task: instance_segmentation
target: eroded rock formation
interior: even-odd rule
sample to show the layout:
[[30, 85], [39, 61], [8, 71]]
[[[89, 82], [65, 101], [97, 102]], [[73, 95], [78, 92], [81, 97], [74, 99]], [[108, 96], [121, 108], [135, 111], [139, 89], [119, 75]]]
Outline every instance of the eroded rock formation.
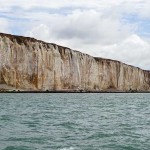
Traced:
[[1, 33], [0, 36], [0, 84], [3, 84], [14, 87], [15, 89], [30, 90], [86, 90], [90, 91], [97, 90], [114, 90], [127, 91], [131, 90], [144, 91], [150, 91], [150, 72], [117, 61], [106, 59], [99, 58], [95, 58], [89, 55], [76, 51], [70, 49], [65, 47], [59, 46], [55, 44], [46, 43], [32, 38], [27, 37], [15, 36]]

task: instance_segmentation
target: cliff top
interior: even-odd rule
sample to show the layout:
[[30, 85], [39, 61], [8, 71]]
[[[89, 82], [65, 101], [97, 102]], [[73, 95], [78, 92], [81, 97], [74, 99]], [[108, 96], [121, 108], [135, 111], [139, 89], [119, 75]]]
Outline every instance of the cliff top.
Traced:
[[60, 46], [54, 43], [48, 43], [41, 40], [38, 40], [34, 38], [30, 37], [21, 36], [8, 34], [4, 33], [0, 33], [1, 38], [2, 37], [6, 37], [10, 39], [12, 41], [16, 40], [18, 44], [20, 44], [24, 43], [26, 46], [27, 42], [39, 42], [45, 44], [50, 44], [54, 46], [54, 47], [57, 46], [61, 47], [67, 49], [65, 48], [69, 49], [71, 49], [63, 46]]
[[[4, 33], [0, 33], [1, 38], [2, 37], [6, 37], [10, 39], [11, 41], [15, 41], [16, 40], [18, 44], [22, 44], [22, 43], [26, 45], [27, 45], [28, 42], [40, 42], [40, 43], [48, 45], [49, 44], [53, 45], [54, 47], [58, 46], [59, 49], [67, 49], [71, 50], [70, 48], [58, 45], [54, 43], [48, 43], [41, 40], [38, 40], [34, 38], [30, 37], [21, 36], [8, 34]], [[102, 61], [107, 60], [105, 61], [113, 62], [122, 63], [122, 62], [115, 60], [104, 58], [99, 57], [95, 57], [91, 56], [92, 57], [97, 61]], [[72, 50], [89, 56], [91, 55], [86, 54], [76, 50]], [[137, 67], [123, 63], [123, 64], [133, 67], [140, 69], [141, 68]], [[150, 73], [150, 71], [148, 70], [144, 70], [142, 71], [146, 71]]]

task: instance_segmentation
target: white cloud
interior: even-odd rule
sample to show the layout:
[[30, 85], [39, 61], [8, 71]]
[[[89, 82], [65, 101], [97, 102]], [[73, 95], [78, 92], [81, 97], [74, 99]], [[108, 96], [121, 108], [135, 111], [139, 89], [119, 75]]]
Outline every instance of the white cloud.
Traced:
[[0, 18], [0, 32], [4, 32], [5, 33], [9, 32], [9, 25], [7, 20], [2, 18]]
[[49, 42], [50, 36], [51, 35], [50, 32], [49, 28], [45, 25], [44, 24], [40, 24], [40, 25], [34, 28], [30, 31], [27, 31], [26, 35], [30, 37], [34, 37], [38, 39], [42, 39], [41, 40]]
[[27, 0], [1, 0], [0, 6], [3, 6], [3, 8], [11, 8], [13, 6], [22, 7], [20, 8], [29, 9], [35, 7], [39, 7], [54, 8], [71, 7], [94, 8], [105, 8], [109, 6], [115, 5], [121, 2], [123, 1], [121, 0], [118, 1], [116, 0], [111, 1], [107, 0], [100, 0], [102, 1], [96, 0], [78, 0], [74, 1], [66, 0], [50, 0], [52, 1], [48, 0], [30, 0], [30, 2], [27, 2]]
[[[47, 16], [45, 15], [47, 19], [45, 20], [40, 21], [40, 25], [36, 22], [33, 26], [30, 32], [26, 32], [31, 36], [35, 36], [38, 38], [42, 39], [49, 38], [47, 34], [43, 38], [44, 34], [40, 31], [42, 30], [46, 31], [48, 34], [52, 34], [50, 38], [51, 39], [45, 39], [51, 41], [53, 37], [54, 38], [61, 41], [62, 40], [71, 40], [75, 39], [80, 41], [80, 43], [89, 44], [93, 43], [106, 44], [110, 44], [117, 43], [121, 40], [128, 36], [132, 32], [131, 30], [133, 26], [129, 24], [130, 25], [125, 25], [121, 23], [118, 19], [113, 17], [107, 16], [93, 10], [87, 10], [83, 11], [79, 10], [74, 10], [71, 14], [65, 15], [51, 15]], [[36, 16], [35, 19], [37, 18]]]
[[131, 0], [127, 0], [125, 1], [120, 5], [123, 11], [128, 14], [132, 14], [131, 13], [136, 15], [142, 18], [149, 18], [150, 20], [150, 8], [149, 10], [150, 6], [150, 1], [146, 0], [133, 0], [129, 1]]
[[150, 43], [140, 38], [138, 35], [134, 34], [132, 35], [131, 35], [127, 38], [118, 44], [113, 44], [115, 45], [101, 47], [102, 51], [102, 55], [107, 58], [119, 60], [125, 63], [142, 68], [147, 69], [149, 69], [150, 59], [149, 60], [150, 52]]

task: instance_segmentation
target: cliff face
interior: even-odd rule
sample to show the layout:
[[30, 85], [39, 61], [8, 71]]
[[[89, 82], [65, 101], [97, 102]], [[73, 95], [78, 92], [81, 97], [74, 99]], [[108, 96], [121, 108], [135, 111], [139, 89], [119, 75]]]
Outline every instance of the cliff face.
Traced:
[[106, 59], [99, 58], [95, 58], [86, 54], [76, 51], [71, 50], [67, 48], [53, 44], [51, 44], [31, 38], [15, 36], [0, 33], [0, 84], [5, 84], [14, 87], [15, 89], [32, 90], [75, 90], [79, 89], [86, 90], [108, 90], [110, 89], [124, 91], [135, 90], [142, 91], [146, 91], [150, 90], [150, 72], [142, 70], [138, 68], [131, 66], [125, 64], [120, 62]]

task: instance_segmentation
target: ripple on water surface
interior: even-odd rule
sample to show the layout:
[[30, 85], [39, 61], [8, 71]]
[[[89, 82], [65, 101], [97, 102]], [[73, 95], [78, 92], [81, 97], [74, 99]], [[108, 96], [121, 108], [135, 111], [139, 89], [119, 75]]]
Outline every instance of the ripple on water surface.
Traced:
[[0, 149], [5, 150], [102, 150], [149, 150], [150, 144], [150, 94], [112, 94], [114, 93], [106, 94], [101, 94], [91, 93], [85, 94], [81, 93], [55, 94], [42, 93], [36, 94], [15, 94], [0, 94]]

